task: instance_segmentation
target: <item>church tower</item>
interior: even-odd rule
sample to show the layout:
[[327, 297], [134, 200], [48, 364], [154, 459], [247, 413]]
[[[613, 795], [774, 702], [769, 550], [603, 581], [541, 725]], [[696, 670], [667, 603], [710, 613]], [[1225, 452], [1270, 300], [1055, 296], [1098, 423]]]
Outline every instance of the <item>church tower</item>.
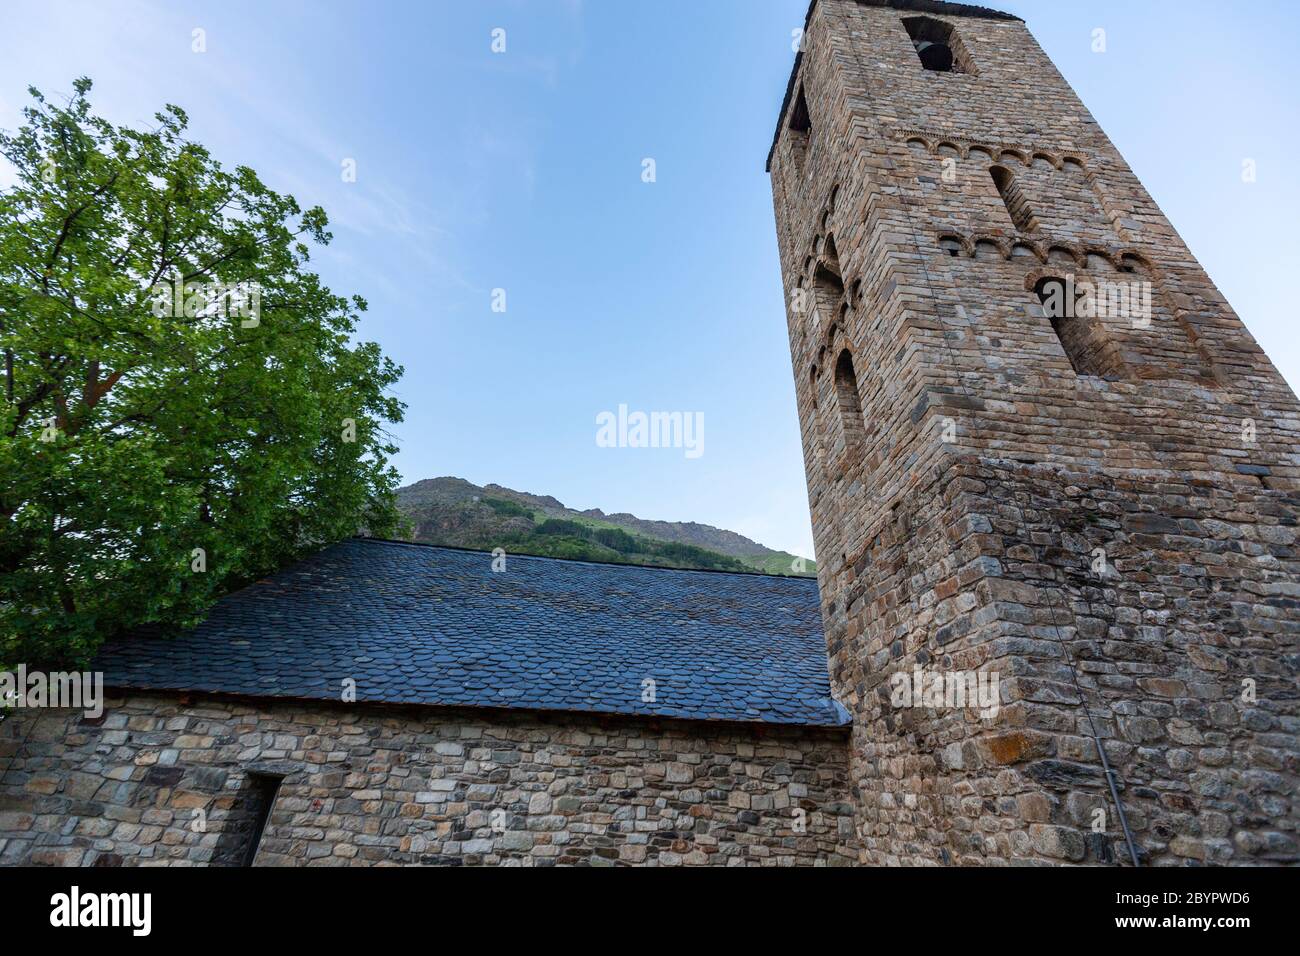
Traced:
[[851, 771], [863, 863], [1259, 863], [1300, 861], [1297, 832], [1297, 647], [1300, 642], [1300, 402], [1020, 19], [984, 8], [935, 0], [813, 0], [769, 159], [833, 691], [853, 715]]

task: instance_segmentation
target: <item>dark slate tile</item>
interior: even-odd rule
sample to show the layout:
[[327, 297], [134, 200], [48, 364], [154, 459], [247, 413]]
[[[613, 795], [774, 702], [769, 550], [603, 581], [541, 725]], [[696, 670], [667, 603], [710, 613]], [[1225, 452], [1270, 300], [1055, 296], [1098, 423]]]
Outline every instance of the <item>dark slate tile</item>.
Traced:
[[[848, 713], [830, 697], [816, 583], [812, 580], [655, 569], [511, 556], [505, 573], [493, 574], [489, 554], [364, 539], [347, 540], [222, 600], [195, 630], [170, 636], [145, 630], [104, 646], [95, 664], [111, 686], [158, 690], [205, 690], [258, 696], [340, 700], [344, 677], [356, 680], [358, 700], [449, 706], [498, 706], [829, 726], [847, 724]], [[656, 701], [641, 701], [642, 680], [655, 680]]]

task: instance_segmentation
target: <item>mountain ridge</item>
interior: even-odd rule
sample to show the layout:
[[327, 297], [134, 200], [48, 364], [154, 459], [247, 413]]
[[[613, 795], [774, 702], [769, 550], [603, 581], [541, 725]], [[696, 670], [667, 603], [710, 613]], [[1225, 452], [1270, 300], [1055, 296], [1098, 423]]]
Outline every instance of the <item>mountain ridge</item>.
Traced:
[[757, 572], [784, 576], [816, 576], [816, 562], [765, 546], [738, 533], [698, 522], [675, 522], [644, 519], [627, 512], [608, 513], [598, 508], [579, 510], [569, 508], [553, 496], [522, 492], [494, 483], [479, 486], [453, 475], [418, 481], [397, 490], [397, 507], [411, 520], [413, 541], [490, 551], [498, 547], [517, 553], [656, 566]]

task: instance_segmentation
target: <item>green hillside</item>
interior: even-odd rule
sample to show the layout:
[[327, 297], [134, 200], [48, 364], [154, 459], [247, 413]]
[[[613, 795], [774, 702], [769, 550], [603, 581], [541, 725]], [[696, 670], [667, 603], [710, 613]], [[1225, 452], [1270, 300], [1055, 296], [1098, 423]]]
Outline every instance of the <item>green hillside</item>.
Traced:
[[415, 541], [487, 551], [503, 547], [507, 552], [569, 559], [691, 569], [748, 572], [793, 576], [816, 576], [816, 563], [782, 552], [774, 551], [732, 532], [692, 523], [647, 522], [630, 515], [606, 515], [598, 511], [576, 512], [553, 498], [531, 495], [494, 485], [479, 487], [456, 477], [426, 480], [399, 490], [398, 503], [413, 525]]

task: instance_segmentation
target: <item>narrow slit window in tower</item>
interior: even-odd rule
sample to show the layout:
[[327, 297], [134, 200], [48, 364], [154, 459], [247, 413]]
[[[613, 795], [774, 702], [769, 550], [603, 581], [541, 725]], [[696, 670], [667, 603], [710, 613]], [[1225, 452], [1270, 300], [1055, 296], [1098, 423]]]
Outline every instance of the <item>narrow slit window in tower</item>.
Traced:
[[990, 168], [990, 174], [997, 190], [1005, 205], [1013, 223], [1020, 232], [1029, 233], [1037, 230], [1038, 224], [1014, 174], [1006, 166], [996, 165]]
[[846, 449], [860, 447], [866, 435], [860, 394], [852, 357], [846, 348], [838, 358], [835, 370], [835, 383], [839, 414], [841, 418]]

